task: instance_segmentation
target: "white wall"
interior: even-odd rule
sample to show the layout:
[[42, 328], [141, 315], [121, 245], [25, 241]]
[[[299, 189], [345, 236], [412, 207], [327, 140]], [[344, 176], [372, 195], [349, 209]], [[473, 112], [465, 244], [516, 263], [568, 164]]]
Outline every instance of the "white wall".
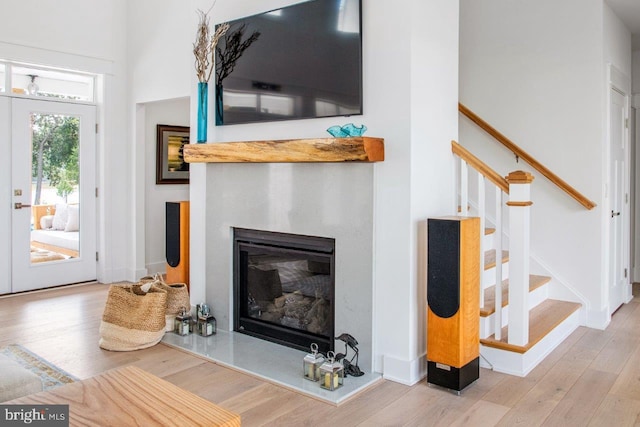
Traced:
[[632, 94], [640, 94], [640, 50], [632, 51]]
[[88, 58], [114, 60], [123, 56], [124, 50], [121, 44], [124, 33], [124, 17], [122, 7], [125, 1], [113, 0], [98, 2], [88, 2], [81, 0], [62, 0], [54, 2], [43, 2], [36, 0], [21, 0], [19, 1], [6, 1], [2, 3], [3, 22], [0, 28], [0, 41], [16, 45], [81, 56]]
[[165, 201], [176, 201], [189, 200], [189, 186], [186, 184], [156, 185], [156, 151], [157, 145], [156, 128], [158, 124], [177, 126], [189, 126], [190, 115], [189, 104], [189, 98], [181, 98], [172, 100], [144, 103], [145, 115], [145, 213], [145, 266], [149, 273], [165, 272], [166, 263], [165, 252]]
[[[543, 260], [547, 267], [587, 302], [588, 324], [602, 328], [606, 322], [605, 302], [603, 298], [601, 226], [606, 209], [603, 197], [603, 167], [602, 162], [604, 130], [603, 124], [605, 79], [602, 2], [584, 2], [580, 0], [519, 2], [461, 0], [460, 26], [460, 101], [482, 117], [599, 206], [588, 212], [534, 170], [531, 249], [533, 255]], [[466, 120], [461, 119], [460, 142], [504, 176], [515, 169], [531, 170], [526, 164], [515, 162], [513, 156]]]
[[189, 96], [193, 65], [192, 44], [195, 38], [195, 26], [193, 22], [197, 15], [192, 1], [187, 2], [170, 0], [159, 0], [153, 1], [146, 0], [140, 1], [128, 2], [128, 41], [131, 96], [134, 103], [141, 103]]
[[[126, 97], [126, 4], [124, 0], [112, 0], [101, 2], [86, 2], [78, 0], [64, 0], [44, 3], [32, 0], [5, 2], [2, 7], [4, 20], [0, 28], [0, 58], [101, 74], [99, 85], [105, 90], [99, 99], [98, 121], [101, 129], [98, 138], [98, 185], [100, 189], [99, 206], [99, 248], [98, 279], [107, 282], [124, 279], [127, 270], [128, 256], [127, 239], [129, 227], [127, 201], [131, 166], [128, 161], [130, 147], [127, 140]], [[3, 188], [9, 188], [9, 183], [0, 183]]]
[[605, 63], [612, 63], [630, 79], [632, 75], [632, 61], [631, 34], [619, 17], [616, 16], [608, 4], [604, 3], [603, 12], [604, 47]]

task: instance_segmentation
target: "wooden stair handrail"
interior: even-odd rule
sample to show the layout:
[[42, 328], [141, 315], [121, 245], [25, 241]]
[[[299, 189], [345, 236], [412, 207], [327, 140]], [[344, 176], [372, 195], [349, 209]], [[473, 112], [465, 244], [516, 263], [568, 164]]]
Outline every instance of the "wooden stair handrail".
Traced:
[[509, 194], [509, 185], [506, 179], [499, 174], [455, 141], [451, 140], [452, 152], [457, 155], [470, 165], [481, 174], [495, 185], [501, 189], [504, 193]]
[[512, 153], [526, 162], [532, 167], [548, 179], [554, 184], [573, 198], [587, 209], [590, 210], [597, 206], [595, 202], [591, 201], [551, 171], [522, 149], [461, 103], [459, 103], [459, 111], [512, 152]]

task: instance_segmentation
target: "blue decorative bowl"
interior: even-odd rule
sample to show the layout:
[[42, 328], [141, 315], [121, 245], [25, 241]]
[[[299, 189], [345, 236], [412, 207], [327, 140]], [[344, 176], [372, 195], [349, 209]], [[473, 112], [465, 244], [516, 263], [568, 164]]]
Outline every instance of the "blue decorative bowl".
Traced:
[[351, 123], [341, 126], [336, 125], [327, 129], [328, 133], [337, 138], [354, 137], [358, 137], [363, 135], [368, 128], [364, 125], [358, 127]]

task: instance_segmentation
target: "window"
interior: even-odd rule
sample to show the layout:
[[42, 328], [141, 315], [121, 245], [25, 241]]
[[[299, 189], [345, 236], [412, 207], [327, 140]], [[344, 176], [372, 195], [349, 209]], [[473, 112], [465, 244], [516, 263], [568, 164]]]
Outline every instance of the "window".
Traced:
[[95, 76], [86, 74], [61, 70], [43, 68], [7, 62], [0, 62], [0, 92], [10, 92], [7, 88], [11, 87], [11, 93], [19, 95], [43, 97], [50, 97], [89, 102], [93, 102], [95, 98]]

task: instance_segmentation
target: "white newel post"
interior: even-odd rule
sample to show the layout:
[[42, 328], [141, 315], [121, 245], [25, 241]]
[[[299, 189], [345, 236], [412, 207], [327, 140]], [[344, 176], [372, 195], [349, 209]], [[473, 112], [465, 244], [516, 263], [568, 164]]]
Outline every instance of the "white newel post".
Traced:
[[[509, 314], [508, 343], [521, 346], [526, 345], [529, 340], [529, 312], [528, 308], [529, 276], [530, 226], [530, 207], [532, 203], [530, 199], [530, 185], [534, 178], [530, 173], [522, 171], [513, 171], [506, 178], [509, 184], [509, 200], [507, 204], [509, 212], [509, 230], [510, 234], [509, 251]], [[500, 257], [497, 253], [497, 261], [499, 262]]]

